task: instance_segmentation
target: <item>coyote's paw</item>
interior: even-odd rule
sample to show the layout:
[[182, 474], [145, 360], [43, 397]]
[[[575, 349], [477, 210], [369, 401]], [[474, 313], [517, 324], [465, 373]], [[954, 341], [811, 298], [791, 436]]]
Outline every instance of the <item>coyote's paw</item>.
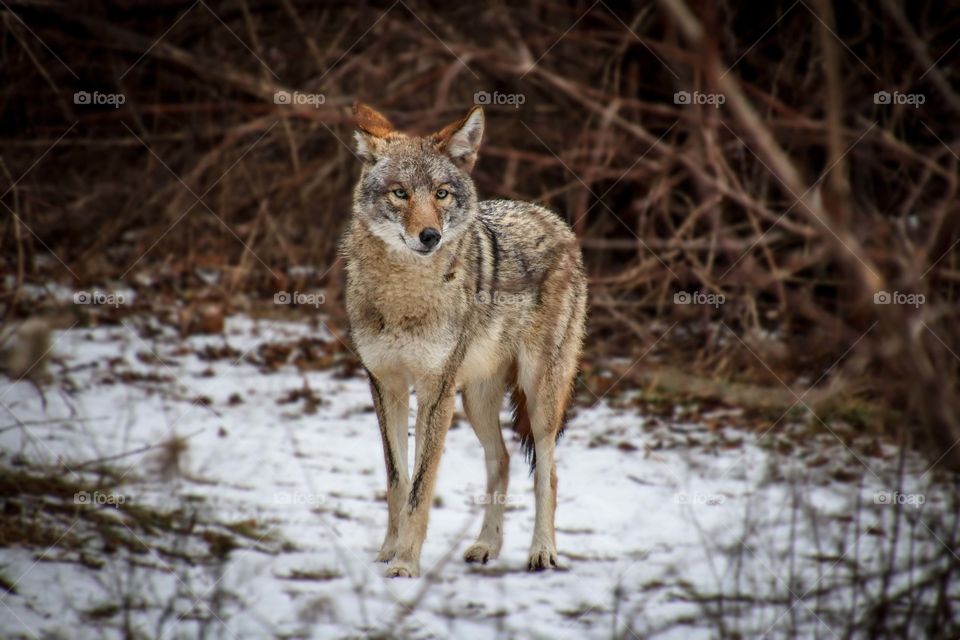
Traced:
[[385, 576], [389, 578], [394, 578], [403, 577], [408, 578], [419, 577], [420, 573], [419, 567], [411, 563], [407, 563], [399, 560], [394, 560], [387, 568]]
[[532, 547], [529, 557], [528, 566], [528, 571], [541, 571], [557, 567], [557, 553], [555, 548], [541, 543], [535, 543]]
[[469, 563], [480, 563], [485, 564], [490, 560], [496, 559], [499, 553], [499, 549], [492, 544], [482, 541], [477, 541], [467, 549], [464, 555], [464, 560]]

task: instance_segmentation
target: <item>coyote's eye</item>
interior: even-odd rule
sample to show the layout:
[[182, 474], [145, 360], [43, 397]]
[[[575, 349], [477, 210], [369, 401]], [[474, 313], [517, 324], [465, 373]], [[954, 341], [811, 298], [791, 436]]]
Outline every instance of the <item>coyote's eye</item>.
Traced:
[[406, 199], [407, 197], [407, 193], [404, 189], [400, 188], [392, 190], [393, 195], [400, 199]]
[[438, 199], [444, 199], [448, 196], [448, 191], [444, 189], [438, 189], [435, 194]]

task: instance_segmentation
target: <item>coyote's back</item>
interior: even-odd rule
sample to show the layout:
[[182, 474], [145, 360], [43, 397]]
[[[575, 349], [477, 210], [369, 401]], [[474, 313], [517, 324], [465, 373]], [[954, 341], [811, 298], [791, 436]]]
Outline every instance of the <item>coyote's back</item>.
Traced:
[[[580, 251], [572, 231], [553, 212], [529, 203], [500, 200], [479, 202], [469, 172], [475, 161], [484, 125], [482, 110], [475, 108], [463, 119], [428, 137], [410, 137], [396, 131], [384, 117], [364, 105], [357, 105], [357, 147], [363, 166], [355, 194], [353, 219], [342, 246], [347, 262], [347, 305], [354, 342], [368, 372], [384, 448], [388, 487], [389, 525], [378, 559], [390, 562], [389, 576], [419, 576], [419, 561], [439, 458], [452, 414], [456, 388], [462, 388], [464, 408], [485, 450], [488, 498], [480, 537], [466, 552], [466, 560], [486, 562], [497, 556], [502, 544], [502, 525], [508, 475], [508, 456], [500, 430], [499, 411], [505, 391], [512, 390], [516, 406], [518, 432], [534, 463], [537, 515], [528, 565], [532, 570], [556, 566], [554, 522], [557, 481], [553, 450], [570, 397], [584, 334], [587, 292]], [[407, 417], [410, 386], [417, 394], [416, 456], [412, 477], [408, 474]]]

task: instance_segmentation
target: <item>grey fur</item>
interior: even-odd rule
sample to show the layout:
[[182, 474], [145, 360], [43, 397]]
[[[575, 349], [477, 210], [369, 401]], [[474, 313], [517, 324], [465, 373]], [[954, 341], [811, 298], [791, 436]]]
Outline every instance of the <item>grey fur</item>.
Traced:
[[[553, 212], [531, 203], [501, 200], [479, 201], [470, 174], [483, 132], [483, 115], [479, 108], [430, 137], [410, 137], [395, 131], [382, 115], [359, 105], [357, 146], [364, 165], [354, 195], [354, 216], [342, 246], [347, 262], [347, 305], [355, 344], [370, 375], [383, 440], [388, 476], [389, 527], [378, 560], [390, 561], [389, 576], [416, 576], [436, 472], [458, 385], [463, 386], [465, 407], [486, 453], [489, 499], [480, 538], [465, 554], [469, 561], [486, 561], [497, 556], [502, 542], [503, 504], [495, 497], [505, 493], [508, 458], [496, 416], [504, 391], [516, 387], [522, 441], [536, 461], [534, 472], [538, 514], [529, 561], [531, 570], [557, 566], [553, 517], [556, 504], [556, 472], [552, 454], [569, 398], [584, 335], [587, 292], [579, 247], [569, 227]], [[413, 385], [418, 395], [416, 466], [410, 479], [405, 456], [407, 389]], [[441, 231], [440, 244], [430, 249], [420, 241], [419, 233], [427, 227]]]

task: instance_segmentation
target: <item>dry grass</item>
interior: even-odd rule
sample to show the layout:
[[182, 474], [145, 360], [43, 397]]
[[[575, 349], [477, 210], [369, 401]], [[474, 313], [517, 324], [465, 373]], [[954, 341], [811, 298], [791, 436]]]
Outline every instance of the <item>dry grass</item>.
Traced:
[[[783, 388], [803, 405], [807, 388], [910, 414], [909, 433], [953, 464], [960, 464], [958, 372], [957, 285], [960, 280], [957, 177], [960, 100], [950, 78], [960, 11], [939, 5], [774, 3], [759, 6], [670, 0], [630, 10], [607, 2], [496, 4], [252, 2], [137, 2], [112, 12], [97, 3], [14, 1], [4, 11], [3, 62], [12, 80], [3, 88], [2, 164], [9, 190], [0, 232], [3, 270], [18, 275], [2, 294], [8, 317], [33, 313], [32, 303], [20, 301], [20, 284], [55, 279], [76, 286], [123, 283], [147, 293], [140, 305], [155, 309], [212, 298], [235, 310], [279, 290], [326, 285], [331, 316], [339, 316], [336, 242], [348, 214], [355, 174], [348, 107], [357, 97], [372, 102], [409, 130], [430, 131], [462, 114], [478, 91], [523, 95], [523, 105], [488, 107], [488, 134], [475, 178], [483, 195], [546, 201], [570, 220], [583, 244], [592, 280], [591, 353], [599, 367], [613, 354], [636, 359], [652, 347], [702, 376]], [[124, 94], [121, 108], [75, 105], [72, 94], [81, 90]], [[324, 94], [320, 108], [274, 104], [278, 89]], [[920, 307], [873, 304], [879, 290], [924, 295]], [[675, 104], [678, 90], [725, 96], [721, 107]], [[678, 291], [724, 295], [720, 307], [673, 304]], [[874, 104], [875, 91], [924, 95], [922, 106]], [[310, 275], [291, 267], [316, 266]]]

